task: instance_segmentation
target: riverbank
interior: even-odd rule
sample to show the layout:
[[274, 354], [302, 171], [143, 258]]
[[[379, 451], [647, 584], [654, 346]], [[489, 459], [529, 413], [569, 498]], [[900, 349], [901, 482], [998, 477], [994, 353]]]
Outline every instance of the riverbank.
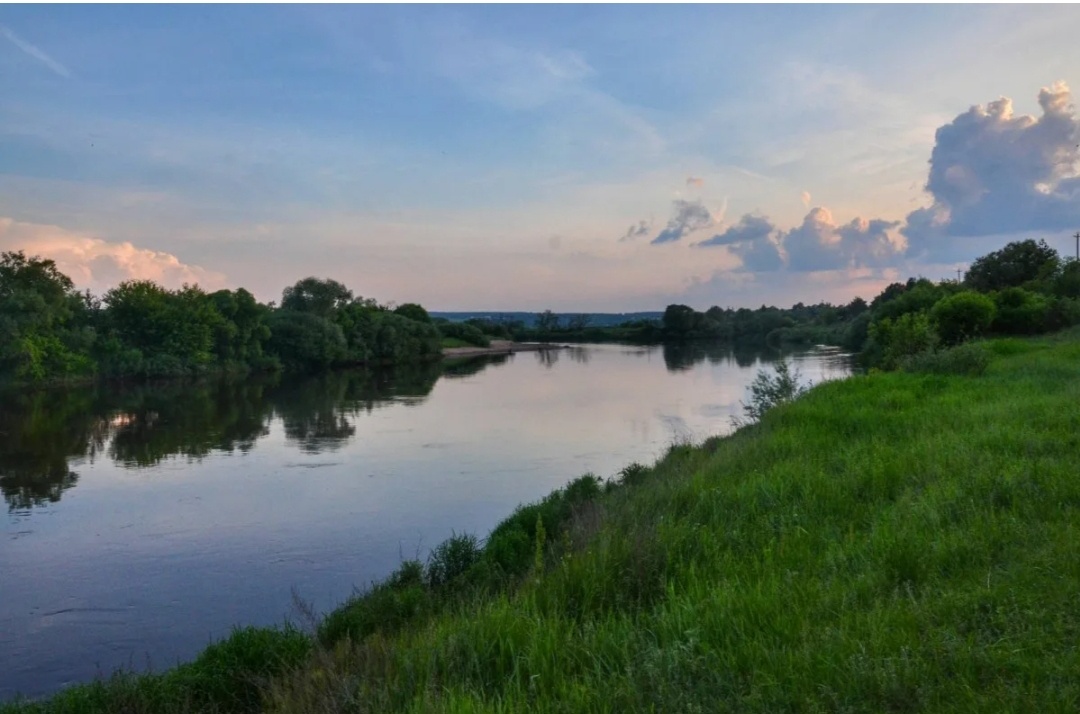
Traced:
[[1080, 581], [1080, 481], [1080, 331], [1038, 338], [988, 341], [991, 362], [982, 377], [878, 373], [820, 385], [799, 401], [769, 412], [759, 424], [696, 446], [675, 446], [654, 466], [629, 465], [615, 484], [583, 478], [539, 504], [517, 510], [482, 544], [463, 536], [438, 546], [428, 564], [406, 563], [391, 579], [317, 623], [317, 637], [290, 630], [245, 630], [205, 652], [197, 661], [162, 675], [133, 676], [67, 690], [43, 704], [0, 706], [0, 712], [345, 711], [1074, 711], [1080, 695], [1076, 582]]
[[563, 349], [565, 345], [545, 343], [527, 343], [504, 340], [491, 340], [489, 347], [450, 347], [442, 349], [443, 358], [460, 358], [495, 355], [504, 355], [522, 352], [542, 351]]

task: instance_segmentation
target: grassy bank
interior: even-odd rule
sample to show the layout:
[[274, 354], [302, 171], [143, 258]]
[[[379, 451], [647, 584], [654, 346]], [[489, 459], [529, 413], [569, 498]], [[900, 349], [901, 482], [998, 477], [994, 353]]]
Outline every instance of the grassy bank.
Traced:
[[540, 504], [519, 510], [482, 545], [462, 536], [439, 547], [428, 564], [409, 563], [365, 597], [344, 605], [308, 637], [293, 631], [243, 631], [190, 665], [160, 676], [127, 677], [62, 693], [45, 704], [0, 707], [0, 712], [195, 711], [351, 712], [896, 711], [1076, 711], [1080, 704], [1080, 584], [1080, 331], [1039, 338], [990, 341], [991, 362], [982, 377], [884, 372], [821, 385], [795, 403], [772, 411], [758, 424], [701, 445], [675, 447], [657, 465], [625, 468], [618, 486], [584, 478]]

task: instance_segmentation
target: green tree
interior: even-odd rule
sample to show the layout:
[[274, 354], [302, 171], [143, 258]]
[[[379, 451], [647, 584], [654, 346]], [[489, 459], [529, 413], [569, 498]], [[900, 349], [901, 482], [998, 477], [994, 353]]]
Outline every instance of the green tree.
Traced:
[[353, 292], [340, 283], [331, 279], [320, 279], [313, 277], [308, 277], [285, 289], [282, 296], [281, 309], [312, 314], [324, 318], [330, 318], [339, 310], [353, 301]]
[[87, 325], [80, 326], [76, 318], [89, 316], [88, 300], [75, 291], [71, 280], [57, 269], [54, 261], [35, 257], [27, 258], [22, 251], [0, 253], [0, 374], [30, 381], [76, 376], [92, 372], [93, 365], [86, 352], [95, 337]]
[[348, 353], [346, 340], [341, 328], [330, 320], [311, 313], [291, 310], [278, 310], [269, 316], [270, 339], [267, 344], [267, 351], [276, 357], [286, 369], [293, 371], [310, 372], [326, 370], [344, 360]]
[[944, 298], [933, 306], [931, 314], [942, 341], [947, 344], [956, 344], [983, 334], [991, 325], [996, 313], [994, 301], [988, 296], [972, 291], [965, 291]]
[[1047, 330], [1052, 300], [1043, 295], [1016, 287], [1010, 287], [994, 294], [993, 298], [996, 306], [996, 316], [992, 324], [993, 331], [1008, 334], [1037, 334]]
[[938, 337], [934, 329], [929, 316], [925, 311], [917, 313], [907, 313], [896, 319], [887, 318], [871, 323], [869, 330], [870, 339], [873, 343], [868, 351], [871, 363], [884, 369], [895, 369], [903, 359], [934, 348], [938, 342]]
[[964, 281], [967, 286], [981, 292], [999, 291], [1012, 287], [1021, 287], [1032, 282], [1052, 279], [1059, 269], [1060, 261], [1058, 253], [1043, 240], [1036, 241], [1029, 239], [1010, 243], [1002, 249], [978, 258], [971, 266]]
[[394, 313], [415, 321], [425, 323], [430, 323], [431, 319], [429, 314], [421, 305], [414, 303], [406, 303], [394, 309]]

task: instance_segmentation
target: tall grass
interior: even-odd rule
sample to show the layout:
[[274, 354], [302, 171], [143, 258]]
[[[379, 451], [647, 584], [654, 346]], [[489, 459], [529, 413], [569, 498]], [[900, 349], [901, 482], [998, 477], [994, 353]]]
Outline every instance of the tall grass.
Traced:
[[[334, 613], [342, 622], [294, 666], [275, 670], [259, 704], [271, 712], [922, 712], [1077, 711], [1080, 705], [1080, 608], [1076, 608], [1080, 557], [1080, 332], [1044, 338], [986, 343], [990, 361], [981, 376], [926, 373], [878, 373], [820, 385], [795, 402], [778, 406], [729, 438], [675, 447], [654, 467], [629, 466], [616, 485], [591, 480], [517, 512], [485, 540], [447, 546], [443, 565], [408, 563], [395, 577]], [[246, 711], [247, 694], [231, 702], [208, 683], [190, 689], [219, 710]], [[60, 705], [72, 692], [56, 697], [39, 711], [110, 711], [107, 697], [77, 707]], [[405, 593], [415, 587], [422, 604], [374, 605], [379, 592]], [[159, 711], [213, 710], [180, 698], [164, 702]]]

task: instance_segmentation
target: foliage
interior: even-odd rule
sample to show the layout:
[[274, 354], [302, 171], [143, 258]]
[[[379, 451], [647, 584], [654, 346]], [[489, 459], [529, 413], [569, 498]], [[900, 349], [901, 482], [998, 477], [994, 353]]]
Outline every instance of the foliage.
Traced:
[[281, 309], [285, 310], [312, 314], [329, 320], [340, 309], [353, 302], [353, 293], [342, 284], [331, 279], [320, 279], [313, 277], [308, 277], [285, 289], [282, 296]]
[[886, 318], [870, 324], [870, 337], [871, 347], [867, 350], [873, 365], [886, 369], [895, 369], [903, 359], [934, 348], [939, 341], [929, 316], [926, 312], [904, 313], [897, 319]]
[[990, 327], [996, 312], [994, 301], [988, 296], [972, 291], [964, 291], [943, 298], [932, 307], [931, 314], [938, 333], [944, 344], [957, 344], [965, 340], [980, 336]]
[[429, 324], [432, 320], [426, 309], [420, 305], [415, 303], [407, 303], [396, 307], [393, 311], [394, 313], [415, 321]]
[[291, 371], [304, 372], [323, 371], [344, 360], [347, 353], [347, 346], [341, 328], [330, 320], [312, 313], [289, 310], [281, 310], [273, 313], [268, 320], [271, 336], [267, 347], [269, 352], [279, 359], [285, 368]]
[[490, 344], [490, 338], [476, 326], [471, 324], [459, 322], [452, 322], [443, 320], [436, 324], [439, 333], [443, 338], [460, 340], [466, 344], [481, 347], [488, 347]]
[[[749, 388], [750, 394], [750, 404], [742, 403], [746, 419], [751, 423], [760, 421], [766, 412], [777, 406], [791, 402], [803, 395], [807, 388], [801, 384], [801, 375], [798, 370], [792, 370], [792, 366], [783, 358], [773, 364], [774, 375], [763, 370], [759, 371]], [[745, 422], [735, 418], [734, 424], [741, 427]]]
[[1043, 240], [1028, 240], [1010, 243], [1000, 250], [981, 257], [973, 262], [965, 277], [965, 284], [980, 292], [989, 292], [1024, 286], [1032, 282], [1053, 278], [1060, 265], [1058, 253]]
[[1051, 308], [1051, 301], [1046, 296], [1017, 287], [1008, 287], [993, 295], [996, 311], [996, 316], [993, 322], [993, 331], [1004, 334], [1034, 334], [1046, 331]]
[[942, 350], [928, 350], [905, 358], [900, 361], [900, 368], [905, 372], [945, 375], [981, 376], [986, 370], [991, 360], [990, 352], [980, 343], [967, 343]]

